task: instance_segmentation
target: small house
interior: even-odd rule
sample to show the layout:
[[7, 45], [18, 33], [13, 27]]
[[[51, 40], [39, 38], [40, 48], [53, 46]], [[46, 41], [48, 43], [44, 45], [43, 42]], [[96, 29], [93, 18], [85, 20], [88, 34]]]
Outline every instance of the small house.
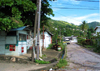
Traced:
[[96, 26], [94, 30], [95, 30], [95, 34], [92, 35], [96, 36], [98, 31], [99, 33], [100, 31], [100, 26]]
[[2, 31], [0, 31], [0, 54], [8, 55], [12, 55], [17, 56], [22, 55], [27, 53], [27, 40], [28, 36], [27, 36], [29, 33], [30, 29], [26, 26], [23, 27], [12, 29], [8, 32]]
[[41, 47], [47, 48], [49, 45], [50, 44], [52, 44], [52, 38], [53, 34], [47, 30], [45, 30], [45, 31], [41, 33], [40, 46]]

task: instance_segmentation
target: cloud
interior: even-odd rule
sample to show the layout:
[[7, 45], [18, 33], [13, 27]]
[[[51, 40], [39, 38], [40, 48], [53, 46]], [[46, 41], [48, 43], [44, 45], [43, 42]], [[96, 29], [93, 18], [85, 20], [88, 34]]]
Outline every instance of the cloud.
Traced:
[[76, 25], [80, 25], [82, 22], [83, 21], [85, 20], [88, 24], [88, 22], [96, 21], [100, 22], [99, 18], [100, 19], [99, 13], [92, 13], [94, 14], [90, 14], [83, 16], [75, 17], [77, 16], [69, 16], [63, 17], [65, 16], [54, 17], [50, 17], [55, 20], [60, 20], [64, 21], [75, 24]]
[[73, 4], [79, 4], [80, 2], [81, 1], [71, 0], [63, 0], [63, 1]]
[[90, 17], [96, 16], [100, 15], [97, 13], [93, 13], [93, 14], [86, 15], [84, 16], [78, 17], [75, 19], [83, 20], [81, 19], [86, 19]]

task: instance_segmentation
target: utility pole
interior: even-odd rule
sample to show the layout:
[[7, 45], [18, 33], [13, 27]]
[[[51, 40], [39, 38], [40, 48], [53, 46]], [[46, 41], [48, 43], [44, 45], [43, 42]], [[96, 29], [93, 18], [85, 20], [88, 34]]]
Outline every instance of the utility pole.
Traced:
[[41, 0], [36, 0], [38, 1], [37, 4], [37, 15], [38, 21], [37, 19], [38, 23], [38, 26], [37, 33], [38, 31], [37, 36], [37, 60], [39, 60], [39, 44], [40, 46], [39, 42], [40, 38], [39, 40], [40, 30], [40, 19], [41, 7]]
[[[34, 34], [33, 39], [36, 38], [36, 29], [37, 25], [36, 27], [37, 23], [37, 11], [36, 9], [35, 15], [35, 19], [34, 30]], [[36, 46], [35, 48], [35, 40], [33, 40], [33, 44], [32, 53], [32, 62], [34, 62], [35, 50]], [[39, 1], [37, 1], [36, 6], [38, 2]]]

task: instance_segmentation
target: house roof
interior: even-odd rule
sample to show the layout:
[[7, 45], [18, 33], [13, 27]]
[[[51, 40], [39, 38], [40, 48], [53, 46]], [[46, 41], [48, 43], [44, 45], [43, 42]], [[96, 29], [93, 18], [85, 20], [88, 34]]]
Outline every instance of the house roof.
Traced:
[[46, 30], [44, 30], [48, 32], [48, 35], [49, 33], [52, 37], [53, 35], [50, 31]]
[[25, 30], [30, 30], [28, 26], [22, 26], [24, 27], [15, 28], [10, 30], [10, 31], [14, 31]]
[[99, 29], [100, 27], [100, 26], [96, 26], [94, 30], [96, 31], [98, 27]]

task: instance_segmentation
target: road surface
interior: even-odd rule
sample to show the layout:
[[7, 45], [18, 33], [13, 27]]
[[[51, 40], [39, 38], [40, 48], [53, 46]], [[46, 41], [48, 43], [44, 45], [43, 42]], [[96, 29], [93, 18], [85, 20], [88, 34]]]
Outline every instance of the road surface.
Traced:
[[68, 56], [67, 60], [69, 61], [69, 66], [68, 71], [100, 71], [100, 55], [99, 55], [95, 53], [85, 49], [78, 45], [74, 43], [70, 43], [72, 44], [67, 45], [67, 58]]

